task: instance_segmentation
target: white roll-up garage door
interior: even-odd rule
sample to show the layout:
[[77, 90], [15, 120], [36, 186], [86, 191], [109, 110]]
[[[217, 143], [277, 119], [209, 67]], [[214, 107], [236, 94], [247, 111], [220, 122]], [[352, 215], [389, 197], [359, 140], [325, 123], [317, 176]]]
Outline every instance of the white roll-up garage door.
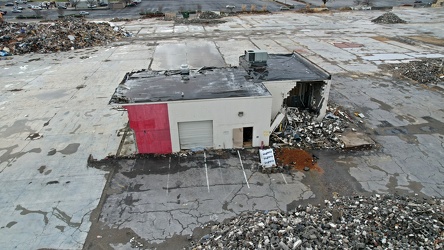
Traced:
[[213, 123], [210, 119], [210, 121], [202, 121], [186, 122], [182, 122], [178, 123], [179, 132], [180, 148], [183, 149], [189, 149], [202, 147], [207, 148], [213, 147]]

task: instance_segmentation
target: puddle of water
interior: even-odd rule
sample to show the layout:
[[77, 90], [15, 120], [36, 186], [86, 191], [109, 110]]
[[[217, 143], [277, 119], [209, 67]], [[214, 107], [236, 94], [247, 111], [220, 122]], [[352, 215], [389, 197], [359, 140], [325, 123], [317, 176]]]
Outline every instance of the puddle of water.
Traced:
[[46, 168], [46, 166], [44, 165], [39, 168], [38, 169], [39, 173], [41, 173], [42, 174]]
[[0, 162], [6, 162], [10, 160], [19, 158], [24, 155], [28, 153], [40, 153], [41, 151], [41, 149], [39, 148], [35, 148], [28, 151], [22, 152], [12, 153], [13, 150], [19, 146], [17, 144], [6, 148], [0, 148], [0, 152], [3, 151], [7, 151], [1, 155], [0, 156]]
[[65, 155], [69, 155], [74, 153], [77, 152], [78, 149], [80, 145], [80, 143], [71, 143], [62, 150], [58, 151], [58, 152], [63, 154]]
[[51, 100], [61, 98], [67, 96], [66, 91], [68, 90], [64, 89], [61, 89], [53, 91], [48, 91], [44, 93], [36, 95], [36, 99], [37, 98], [41, 100]]
[[25, 208], [20, 205], [17, 205], [15, 209], [16, 210], [20, 211], [21, 210], [20, 214], [22, 215], [26, 215], [34, 213], [43, 215], [43, 220], [46, 226], [48, 224], [48, 220], [49, 221], [47, 216], [48, 212], [44, 212], [39, 210], [29, 210]]
[[381, 109], [387, 111], [389, 111], [393, 109], [393, 107], [381, 101], [374, 98], [370, 98], [371, 101], [379, 104]]
[[16, 224], [18, 223], [16, 221], [12, 221], [10, 222], [5, 226], [8, 228], [10, 228]]
[[1, 134], [0, 132], [2, 138], [8, 137], [12, 135], [17, 133], [28, 132], [34, 132], [31, 128], [31, 127], [26, 125], [26, 123], [30, 120], [24, 119], [20, 120], [16, 120], [12, 126], [8, 126], [6, 125], [1, 127], [0, 130]]

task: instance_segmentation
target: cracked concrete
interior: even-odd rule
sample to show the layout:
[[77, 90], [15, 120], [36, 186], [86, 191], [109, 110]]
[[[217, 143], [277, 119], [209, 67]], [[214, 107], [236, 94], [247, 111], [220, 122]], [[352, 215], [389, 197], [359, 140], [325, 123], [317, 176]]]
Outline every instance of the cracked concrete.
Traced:
[[[442, 47], [408, 37], [425, 35], [443, 39], [442, 26], [444, 15], [441, 8], [405, 9], [399, 8], [393, 12], [405, 20], [407, 24], [385, 25], [375, 24], [369, 21], [385, 12], [381, 11], [338, 12], [309, 14], [285, 13], [228, 17], [226, 23], [215, 25], [187, 25], [188, 29], [178, 28], [173, 23], [154, 19], [119, 23], [138, 34], [135, 38], [104, 47], [44, 55], [35, 54], [15, 56], [10, 60], [0, 60], [1, 79], [0, 110], [2, 117], [0, 128], [0, 180], [2, 184], [0, 230], [0, 243], [4, 249], [37, 248], [103, 249], [129, 247], [129, 240], [136, 235], [142, 243], [169, 249], [188, 243], [186, 235], [205, 234], [200, 227], [206, 223], [223, 220], [239, 212], [252, 209], [289, 209], [303, 202], [318, 203], [336, 193], [343, 195], [372, 192], [385, 193], [398, 192], [443, 197], [444, 180], [443, 86], [424, 86], [392, 75], [379, 66], [404, 58], [443, 57]], [[107, 101], [127, 71], [145, 69], [150, 66], [179, 68], [181, 61], [166, 61], [156, 55], [157, 47], [189, 46], [192, 52], [196, 52], [196, 44], [204, 44], [212, 58], [204, 58], [201, 53], [186, 53], [187, 60], [197, 66], [238, 65], [238, 57], [246, 49], [256, 48], [282, 53], [297, 51], [334, 75], [330, 99], [351, 113], [358, 112], [365, 114], [360, 127], [379, 144], [380, 148], [366, 152], [341, 152], [323, 151], [315, 152], [324, 173], [309, 172], [297, 173], [292, 178], [278, 174], [267, 176], [255, 172], [255, 156], [244, 160], [249, 189], [236, 156], [208, 158], [208, 186], [202, 155], [195, 159], [174, 157], [156, 161], [149, 159], [125, 160], [121, 170], [109, 167], [104, 169], [87, 168], [87, 158], [91, 154], [97, 159], [103, 159], [109, 154], [116, 154], [121, 138], [115, 134], [128, 123], [126, 114], [110, 108]], [[334, 43], [355, 43], [363, 46], [355, 48], [338, 48]], [[43, 134], [39, 140], [26, 140], [30, 133]], [[42, 213], [20, 214], [24, 211], [39, 211], [47, 214], [47, 224]], [[105, 189], [109, 168], [110, 184]], [[90, 240], [84, 245], [88, 232]]]
[[[205, 172], [203, 152], [187, 157], [153, 157], [131, 160], [121, 160], [118, 169], [110, 183], [110, 187], [113, 191], [108, 194], [102, 210], [99, 224], [107, 225], [107, 227], [120, 229], [131, 228], [135, 234], [142, 237], [153, 246], [177, 235], [182, 236], [193, 235], [195, 228], [208, 223], [220, 222], [244, 211], [277, 209], [286, 210], [288, 205], [296, 200], [314, 196], [308, 187], [300, 182], [304, 177], [303, 172], [292, 175], [278, 173], [267, 175], [257, 172], [258, 154], [257, 150], [244, 150], [240, 152], [250, 189], [246, 184], [238, 155], [227, 152], [206, 152], [207, 176]], [[129, 190], [129, 187], [140, 186], [140, 190]], [[124, 192], [115, 192], [118, 186]], [[130, 196], [132, 202], [126, 202]], [[106, 231], [102, 232], [107, 235]]]

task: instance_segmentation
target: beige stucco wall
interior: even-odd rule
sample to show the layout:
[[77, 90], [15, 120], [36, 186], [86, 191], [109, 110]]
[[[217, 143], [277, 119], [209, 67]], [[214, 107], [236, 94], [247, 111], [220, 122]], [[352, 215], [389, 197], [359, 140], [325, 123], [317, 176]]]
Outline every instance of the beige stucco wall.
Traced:
[[[264, 97], [256, 97], [234, 98], [179, 101], [169, 102], [168, 107], [172, 148], [173, 152], [180, 151], [178, 127], [178, 122], [200, 121], [213, 120], [213, 145], [215, 149], [233, 148], [233, 129], [244, 127], [253, 127], [253, 141], [252, 146], [259, 147], [262, 143], [267, 147], [269, 143], [269, 136], [272, 96], [266, 96]], [[239, 118], [238, 113], [243, 111], [243, 116]]]

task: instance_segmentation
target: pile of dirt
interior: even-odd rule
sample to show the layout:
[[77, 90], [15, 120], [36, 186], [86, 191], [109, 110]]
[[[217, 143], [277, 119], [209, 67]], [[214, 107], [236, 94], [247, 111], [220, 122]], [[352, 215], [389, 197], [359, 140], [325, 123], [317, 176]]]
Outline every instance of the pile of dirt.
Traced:
[[319, 172], [323, 172], [316, 162], [317, 158], [313, 155], [301, 149], [287, 148], [281, 148], [275, 150], [277, 163], [282, 166], [290, 166], [294, 169], [299, 170], [315, 170]]
[[391, 12], [388, 12], [372, 20], [372, 22], [380, 24], [393, 24], [402, 23], [406, 23], [406, 21], [400, 18], [395, 14]]
[[5, 51], [11, 54], [24, 54], [33, 52], [38, 53], [49, 53], [104, 45], [117, 40], [132, 35], [123, 29], [116, 26], [112, 26], [108, 23], [99, 23], [87, 22], [86, 20], [77, 18], [64, 18], [66, 19], [56, 21], [52, 23], [20, 23], [4, 22], [0, 24], [0, 50]]
[[412, 61], [407, 63], [393, 64], [389, 64], [385, 66], [397, 74], [406, 77], [423, 84], [444, 84], [444, 58], [435, 58], [433, 59], [424, 59], [416, 61]]

